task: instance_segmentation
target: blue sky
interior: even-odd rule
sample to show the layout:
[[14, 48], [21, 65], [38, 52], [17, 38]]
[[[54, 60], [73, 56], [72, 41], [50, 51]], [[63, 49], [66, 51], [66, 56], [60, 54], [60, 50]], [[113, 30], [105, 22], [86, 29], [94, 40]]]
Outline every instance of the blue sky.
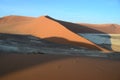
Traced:
[[8, 15], [18, 15], [29, 16], [33, 16], [38, 17], [42, 15], [48, 15], [54, 18], [63, 20], [73, 22], [91, 23], [115, 23], [120, 24], [120, 0], [0, 0], [0, 17]]

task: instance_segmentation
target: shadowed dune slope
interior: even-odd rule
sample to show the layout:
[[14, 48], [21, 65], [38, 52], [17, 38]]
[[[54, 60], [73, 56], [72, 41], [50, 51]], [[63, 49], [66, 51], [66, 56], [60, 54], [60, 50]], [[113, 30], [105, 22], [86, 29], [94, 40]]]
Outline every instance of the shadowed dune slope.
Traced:
[[107, 34], [120, 34], [120, 25], [116, 24], [94, 24], [80, 23], [75, 23], [67, 22], [60, 20], [55, 19], [48, 16], [46, 17], [50, 19], [51, 19], [55, 21], [56, 21], [62, 25], [63, 25], [67, 28], [76, 33], [94, 33]]
[[[8, 28], [10, 29], [4, 29], [4, 33], [19, 34], [27, 34], [35, 36], [41, 38], [57, 37], [63, 38], [68, 40], [71, 41], [83, 43], [89, 44], [87, 45], [86, 45], [77, 44], [80, 46], [87, 47], [93, 49], [105, 51], [107, 51], [106, 49], [102, 48], [95, 44], [80, 36], [74, 33], [59, 23], [49, 18], [47, 17], [49, 16], [42, 16], [38, 18], [31, 21], [32, 22], [21, 24], [22, 25], [17, 25], [10, 27]], [[67, 43], [63, 43], [65, 42], [55, 40], [55, 42], [53, 39], [53, 42], [68, 44], [73, 44], [69, 42]], [[88, 45], [89, 45], [93, 45], [89, 47], [89, 46]], [[74, 43], [73, 45], [75, 45]]]
[[55, 21], [59, 23], [68, 29], [75, 33], [98, 33], [105, 34], [107, 33], [102, 31], [89, 27], [88, 28], [89, 24], [88, 26], [79, 24], [75, 23], [69, 22], [64, 21], [55, 19], [48, 16], [46, 16], [46, 17]]

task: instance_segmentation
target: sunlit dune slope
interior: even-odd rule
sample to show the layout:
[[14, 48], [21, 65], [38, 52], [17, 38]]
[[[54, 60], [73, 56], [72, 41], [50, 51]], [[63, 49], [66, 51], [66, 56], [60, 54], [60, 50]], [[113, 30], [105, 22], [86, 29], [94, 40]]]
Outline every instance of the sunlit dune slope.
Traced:
[[[59, 23], [49, 18], [47, 17], [49, 16], [41, 16], [41, 17], [34, 19], [30, 20], [30, 22], [23, 23], [19, 25], [17, 25], [7, 26], [6, 29], [3, 27], [2, 26], [0, 32], [6, 33], [17, 34], [28, 34], [41, 38], [49, 40], [54, 42], [66, 44], [70, 44], [77, 45], [89, 48], [98, 50], [107, 51], [107, 50], [100, 47], [84, 38], [74, 33]], [[54, 38], [56, 39], [51, 39]], [[61, 38], [62, 40], [59, 39]], [[3, 28], [5, 29], [2, 29]]]

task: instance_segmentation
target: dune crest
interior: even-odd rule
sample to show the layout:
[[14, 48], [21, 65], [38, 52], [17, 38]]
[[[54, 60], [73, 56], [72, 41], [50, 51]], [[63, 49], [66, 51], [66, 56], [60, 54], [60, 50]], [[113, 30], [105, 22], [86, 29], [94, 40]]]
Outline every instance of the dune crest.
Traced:
[[29, 21], [36, 18], [31, 17], [19, 16], [11, 15], [9, 16], [7, 16], [0, 18], [0, 24], [7, 24], [14, 23], [18, 22]]

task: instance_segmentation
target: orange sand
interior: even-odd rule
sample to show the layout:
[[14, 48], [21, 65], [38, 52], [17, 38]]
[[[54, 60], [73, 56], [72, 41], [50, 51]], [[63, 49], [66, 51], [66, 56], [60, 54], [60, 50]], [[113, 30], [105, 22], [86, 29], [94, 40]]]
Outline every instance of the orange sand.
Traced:
[[6, 72], [8, 73], [0, 77], [0, 80], [120, 80], [120, 61], [114, 60], [110, 60], [99, 58], [95, 58], [81, 57], [77, 57], [57, 55], [5, 55], [7, 56], [2, 56], [0, 59], [0, 71], [2, 72]]
[[34, 17], [30, 17], [20, 16], [16, 16], [12, 15], [10, 16], [6, 16], [2, 18], [0, 18], [0, 24], [9, 24], [13, 23], [13, 24], [18, 22], [29, 21], [35, 19]]

